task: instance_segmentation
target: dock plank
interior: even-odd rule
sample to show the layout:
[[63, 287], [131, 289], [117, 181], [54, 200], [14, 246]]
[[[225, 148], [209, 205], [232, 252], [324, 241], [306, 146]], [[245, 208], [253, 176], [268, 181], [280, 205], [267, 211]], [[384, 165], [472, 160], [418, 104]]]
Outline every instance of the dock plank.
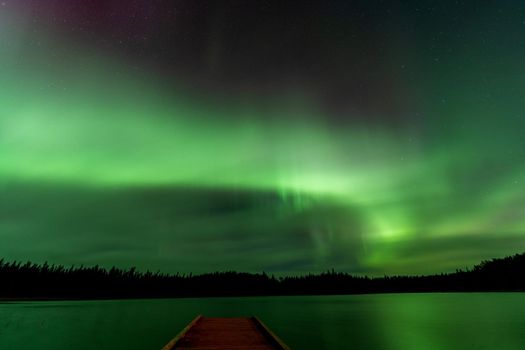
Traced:
[[199, 316], [194, 320], [175, 338], [162, 349], [165, 350], [273, 350], [289, 350], [289, 348], [279, 339], [256, 317], [237, 317], [233, 318], [215, 317], [203, 317]]

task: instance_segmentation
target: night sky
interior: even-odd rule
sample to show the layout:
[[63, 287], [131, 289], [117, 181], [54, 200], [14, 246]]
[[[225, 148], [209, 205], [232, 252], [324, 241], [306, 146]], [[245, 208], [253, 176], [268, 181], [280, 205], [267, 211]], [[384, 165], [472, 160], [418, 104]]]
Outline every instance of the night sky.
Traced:
[[131, 267], [169, 272], [202, 272], [230, 270], [284, 274], [334, 270], [369, 275], [434, 273], [468, 267], [481, 260], [525, 251], [525, 3], [521, 1], [214, 1], [1, 0], [0, 5], [0, 258], [67, 264]]

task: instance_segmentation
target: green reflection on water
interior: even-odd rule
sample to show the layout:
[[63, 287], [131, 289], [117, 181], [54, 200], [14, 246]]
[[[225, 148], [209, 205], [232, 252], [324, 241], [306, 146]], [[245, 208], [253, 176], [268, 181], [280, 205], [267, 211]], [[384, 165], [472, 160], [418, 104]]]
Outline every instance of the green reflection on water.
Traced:
[[375, 349], [402, 350], [421, 349], [438, 350], [499, 349], [525, 349], [525, 293], [480, 294], [419, 294], [295, 297], [194, 299], [106, 301], [27, 302], [0, 304], [0, 349], [91, 349], [110, 350], [119, 349], [134, 350], [159, 349], [197, 314], [229, 316], [258, 315], [293, 349]]

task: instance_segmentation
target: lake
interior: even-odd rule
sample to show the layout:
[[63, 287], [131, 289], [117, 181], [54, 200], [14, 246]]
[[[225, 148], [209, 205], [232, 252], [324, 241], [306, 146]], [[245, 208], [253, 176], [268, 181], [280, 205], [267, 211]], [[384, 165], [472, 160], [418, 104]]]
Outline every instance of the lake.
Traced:
[[396, 294], [333, 296], [219, 298], [146, 300], [10, 302], [0, 303], [0, 350], [46, 349], [61, 350], [111, 349], [142, 350], [159, 349], [199, 313], [208, 316], [242, 316], [257, 315], [294, 350], [344, 349], [361, 350], [413, 350], [525, 349], [525, 293], [474, 293], [470, 294], [452, 293]]

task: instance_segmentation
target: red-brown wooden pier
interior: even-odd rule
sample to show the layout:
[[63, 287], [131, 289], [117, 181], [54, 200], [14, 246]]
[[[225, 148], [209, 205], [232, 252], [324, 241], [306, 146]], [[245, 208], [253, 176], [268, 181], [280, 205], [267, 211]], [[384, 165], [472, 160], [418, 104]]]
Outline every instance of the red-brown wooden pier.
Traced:
[[215, 350], [290, 350], [277, 336], [256, 317], [242, 317], [234, 318], [208, 317], [198, 316], [189, 324], [161, 350], [182, 350], [184, 349]]

